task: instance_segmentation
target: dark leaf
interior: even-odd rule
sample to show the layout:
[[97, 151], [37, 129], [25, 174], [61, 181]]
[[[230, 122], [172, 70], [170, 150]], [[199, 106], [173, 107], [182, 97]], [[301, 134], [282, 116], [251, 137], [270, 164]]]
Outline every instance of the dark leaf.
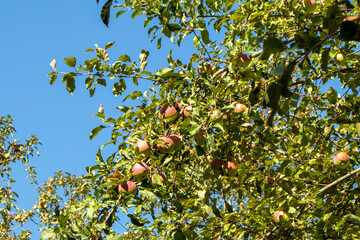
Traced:
[[92, 130], [89, 137], [91, 141], [103, 128], [104, 130], [105, 126], [101, 125], [97, 127]]
[[113, 2], [113, 0], [108, 0], [104, 5], [101, 11], [101, 18], [104, 24], [108, 27], [110, 15], [110, 8]]
[[263, 43], [263, 51], [259, 58], [261, 59], [259, 60], [266, 60], [271, 56], [269, 55], [273, 54], [284, 51], [284, 45], [282, 41], [273, 36], [269, 36], [271, 37], [266, 38]]
[[133, 214], [129, 214], [127, 215], [130, 219], [132, 224], [134, 224], [136, 226], [144, 226], [145, 224], [140, 222]]

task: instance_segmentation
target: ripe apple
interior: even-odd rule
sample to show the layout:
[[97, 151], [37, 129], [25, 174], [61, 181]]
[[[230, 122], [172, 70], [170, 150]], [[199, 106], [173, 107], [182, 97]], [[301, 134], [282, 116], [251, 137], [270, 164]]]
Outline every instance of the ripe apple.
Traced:
[[333, 159], [333, 163], [336, 165], [339, 164], [344, 161], [348, 161], [350, 158], [348, 154], [344, 152], [340, 152], [336, 154]]
[[213, 110], [210, 115], [211, 120], [212, 119], [216, 117], [220, 114], [221, 114], [220, 110], [219, 110], [215, 109], [217, 110]]
[[316, 8], [316, 1], [314, 0], [303, 0], [302, 4], [304, 8], [307, 12], [314, 12]]
[[147, 141], [143, 140], [138, 140], [136, 144], [134, 146], [135, 150], [135, 154], [137, 155], [141, 155], [141, 154], [145, 156], [146, 157], [148, 157], [150, 155], [151, 151], [151, 147], [149, 143]]
[[221, 159], [216, 158], [212, 160], [210, 164], [212, 168], [221, 168], [224, 163]]
[[289, 218], [285, 212], [281, 211], [276, 211], [273, 215], [273, 219], [275, 223], [282, 224], [287, 223], [289, 222]]
[[236, 61], [237, 65], [239, 65], [241, 67], [246, 67], [250, 64], [251, 60], [250, 56], [241, 52], [239, 52], [236, 56]]
[[236, 175], [237, 173], [237, 167], [235, 163], [231, 161], [226, 161], [223, 165], [223, 170], [225, 175], [232, 177]]
[[148, 177], [150, 173], [150, 169], [149, 168], [144, 162], [139, 162], [141, 163], [137, 163], [131, 168], [132, 175], [135, 179], [139, 179], [140, 180], [144, 179]]
[[177, 152], [178, 151], [182, 148], [183, 144], [181, 137], [177, 135], [173, 134], [172, 133], [169, 137], [173, 142], [172, 146], [171, 146], [173, 151]]
[[122, 182], [118, 187], [118, 191], [120, 192], [124, 192], [128, 193], [132, 195], [135, 195], [137, 191], [137, 186], [134, 182], [126, 180], [127, 181]]
[[235, 106], [234, 112], [237, 113], [239, 113], [245, 111], [247, 107], [245, 107], [247, 106], [241, 103], [237, 103]]
[[164, 173], [160, 173], [158, 174], [154, 174], [151, 178], [151, 180], [152, 184], [159, 184], [161, 185], [167, 178], [166, 174]]
[[170, 123], [175, 121], [178, 115], [178, 112], [175, 107], [172, 106], [168, 104], [164, 105], [166, 106], [161, 107], [159, 113], [159, 117], [164, 119], [166, 121], [164, 122]]
[[206, 133], [203, 131], [198, 132], [195, 136], [195, 141], [200, 145], [204, 145], [206, 142]]
[[170, 138], [166, 137], [160, 137], [158, 138], [164, 141], [157, 143], [157, 146], [160, 151], [160, 152], [164, 153], [168, 153], [173, 150], [174, 141]]
[[193, 108], [190, 104], [189, 106], [185, 107], [184, 111], [184, 115], [185, 117], [189, 117]]

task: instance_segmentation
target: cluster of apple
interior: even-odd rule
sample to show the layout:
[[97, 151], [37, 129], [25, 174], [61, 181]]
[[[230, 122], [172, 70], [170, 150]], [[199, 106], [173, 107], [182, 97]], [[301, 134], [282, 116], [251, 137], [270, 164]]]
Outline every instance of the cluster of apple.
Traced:
[[[164, 120], [167, 123], [171, 123], [178, 119], [179, 113], [178, 109], [180, 110], [185, 118], [190, 117], [193, 106], [189, 105], [185, 107], [178, 103], [176, 107], [167, 104], [160, 108], [159, 113], [159, 118]], [[165, 154], [180, 151], [183, 146], [183, 141], [181, 136], [174, 134], [167, 136], [160, 136], [156, 147], [160, 153]], [[237, 167], [235, 163], [236, 157], [230, 157], [225, 161], [216, 158], [211, 162], [211, 166], [215, 172], [220, 171], [222, 175], [231, 176], [235, 176], [237, 172]], [[135, 180], [142, 180], [150, 177], [150, 170], [148, 166], [145, 162], [138, 162], [133, 165], [131, 169], [132, 178]], [[142, 156], [146, 158], [150, 156], [152, 149], [150, 144], [146, 140], [138, 139], [134, 146], [135, 155]], [[135, 195], [137, 192], [137, 186], [135, 182], [128, 180], [121, 183], [118, 187], [118, 192], [126, 192]], [[158, 173], [151, 176], [151, 181], [153, 184], [160, 183], [167, 179], [166, 173]], [[206, 133], [203, 131], [199, 131], [194, 137], [197, 144], [204, 145], [206, 141]], [[240, 113], [246, 110], [247, 107], [241, 103], [236, 103], [234, 107], [234, 113]], [[221, 114], [220, 110], [213, 110], [210, 115], [210, 118], [215, 118], [219, 114]], [[242, 161], [248, 161], [245, 157]]]

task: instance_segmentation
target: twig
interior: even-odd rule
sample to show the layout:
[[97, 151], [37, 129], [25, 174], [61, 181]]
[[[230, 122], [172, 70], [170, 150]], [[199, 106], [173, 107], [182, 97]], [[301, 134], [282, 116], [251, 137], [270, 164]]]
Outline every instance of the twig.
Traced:
[[104, 221], [105, 225], [106, 224], [110, 217], [117, 209], [117, 208], [120, 204], [121, 198], [121, 193], [119, 197], [120, 198], [118, 198], [114, 207], [113, 207], [108, 215]]

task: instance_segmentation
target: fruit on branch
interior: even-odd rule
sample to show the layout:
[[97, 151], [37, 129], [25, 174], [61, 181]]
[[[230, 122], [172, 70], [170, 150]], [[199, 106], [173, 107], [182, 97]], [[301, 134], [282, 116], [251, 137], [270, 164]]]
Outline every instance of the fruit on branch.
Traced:
[[134, 195], [137, 193], [137, 186], [134, 182], [126, 180], [127, 181], [122, 182], [118, 187], [118, 191], [120, 192], [124, 192]]
[[316, 1], [314, 0], [303, 0], [302, 3], [302, 4], [304, 8], [307, 12], [314, 12], [316, 8]]
[[198, 132], [195, 136], [195, 139], [196, 143], [200, 145], [204, 145], [206, 142], [206, 133], [203, 131]]
[[143, 162], [139, 162], [141, 163], [137, 163], [131, 168], [132, 175], [135, 179], [140, 180], [144, 179], [148, 177], [150, 173], [150, 170], [148, 166]]
[[232, 177], [236, 175], [237, 173], [237, 167], [235, 163], [231, 161], [226, 161], [223, 165], [223, 170], [225, 175], [228, 176]]
[[173, 151], [177, 152], [178, 151], [182, 148], [183, 144], [181, 137], [177, 135], [173, 134], [172, 134], [168, 137], [173, 141], [173, 145], [171, 146]]
[[240, 52], [238, 53], [237, 54], [235, 60], [236, 64], [241, 67], [246, 67], [250, 64], [251, 60], [250, 56], [244, 53]]
[[145, 155], [143, 156], [148, 157], [150, 155], [151, 151], [151, 147], [149, 143], [147, 141], [143, 140], [138, 140], [136, 144], [134, 146], [135, 150], [135, 154], [138, 155]]
[[237, 103], [235, 106], [234, 112], [237, 113], [239, 113], [245, 111], [247, 107], [245, 107], [247, 106], [241, 103]]
[[333, 159], [333, 162], [335, 165], [340, 164], [340, 163], [345, 161], [345, 162], [349, 160], [350, 158], [348, 154], [344, 152], [340, 152], [336, 154]]
[[158, 173], [160, 174], [156, 174], [152, 175], [151, 179], [151, 183], [154, 184], [162, 184], [167, 178], [166, 174], [164, 173]]
[[214, 67], [212, 65], [208, 64], [207, 63], [205, 67], [204, 65], [199, 66], [199, 68], [197, 70], [200, 75], [202, 72], [207, 72], [205, 73], [209, 74], [213, 71]]
[[289, 223], [289, 218], [287, 214], [285, 212], [281, 211], [276, 211], [273, 215], [273, 220], [275, 223], [282, 224]]
[[245, 163], [251, 161], [251, 158], [247, 156], [243, 157], [240, 161], [240, 163]]
[[224, 163], [223, 160], [216, 158], [212, 160], [210, 164], [212, 168], [217, 169], [222, 167]]
[[188, 106], [184, 108], [184, 112], [183, 112], [185, 117], [189, 117], [193, 108], [190, 104], [189, 106]]
[[178, 113], [178, 112], [175, 107], [172, 106], [168, 104], [166, 104], [166, 105], [160, 108], [159, 113], [159, 117], [165, 120], [166, 123], [170, 123], [175, 121], [177, 119]]
[[344, 55], [341, 53], [337, 53], [335, 57], [335, 60], [338, 62], [342, 62], [344, 59]]
[[173, 150], [174, 142], [171, 138], [166, 137], [162, 136], [164, 137], [160, 137], [158, 138], [162, 140], [162, 141], [158, 143], [157, 142], [157, 146], [160, 152], [163, 153], [168, 153], [172, 151]]
[[177, 102], [176, 105], [177, 109], [180, 110], [184, 107], [183, 106], [180, 102]]

